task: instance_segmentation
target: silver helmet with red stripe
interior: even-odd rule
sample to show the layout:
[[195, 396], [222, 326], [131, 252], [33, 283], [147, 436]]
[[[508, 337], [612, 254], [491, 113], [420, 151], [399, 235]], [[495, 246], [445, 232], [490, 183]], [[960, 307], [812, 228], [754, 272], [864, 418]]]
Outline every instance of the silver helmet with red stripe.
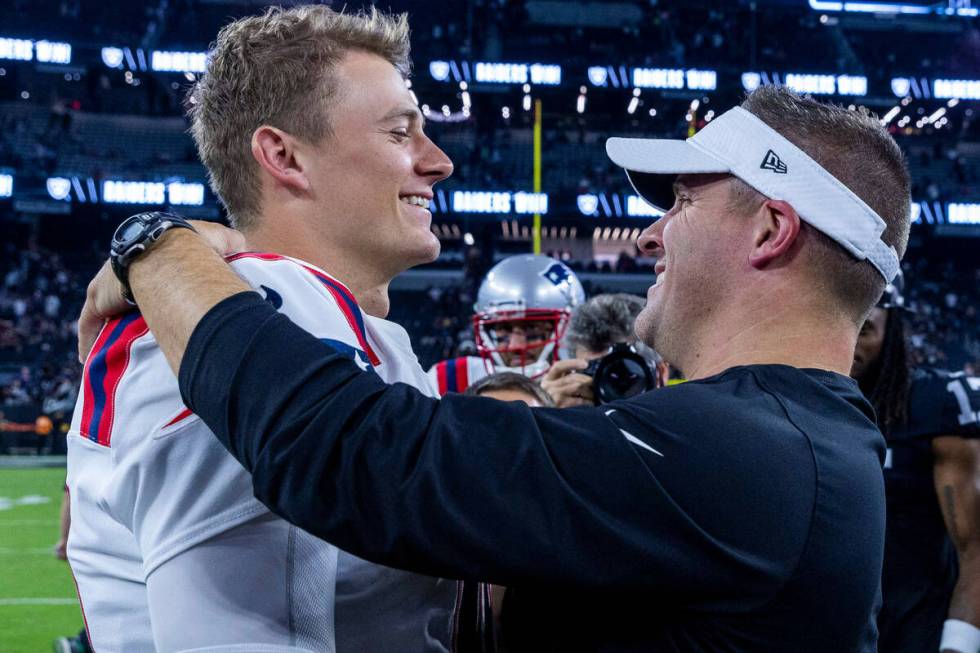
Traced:
[[559, 346], [573, 309], [585, 301], [585, 293], [581, 283], [572, 270], [562, 262], [547, 256], [526, 254], [509, 257], [499, 262], [489, 271], [479, 287], [473, 320], [475, 339], [479, 353], [495, 372], [512, 371], [534, 378], [543, 375], [557, 358]]

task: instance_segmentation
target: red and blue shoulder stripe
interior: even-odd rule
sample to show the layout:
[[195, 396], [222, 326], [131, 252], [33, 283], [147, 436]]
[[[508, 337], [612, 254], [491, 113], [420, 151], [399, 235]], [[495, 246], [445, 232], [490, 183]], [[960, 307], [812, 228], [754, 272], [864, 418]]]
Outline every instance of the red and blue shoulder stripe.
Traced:
[[450, 392], [464, 392], [469, 385], [469, 380], [468, 361], [466, 357], [460, 357], [439, 362], [436, 367], [436, 372], [438, 388], [440, 396]]
[[129, 364], [133, 343], [148, 332], [148, 327], [140, 314], [134, 312], [109, 321], [100, 334], [85, 365], [83, 380], [85, 394], [80, 429], [81, 435], [103, 446], [110, 446], [115, 407], [116, 392]]
[[381, 361], [369, 344], [366, 335], [366, 329], [361, 311], [351, 291], [342, 284], [316, 269], [289, 258], [275, 254], [247, 252], [231, 256], [225, 259], [230, 262], [244, 258], [254, 258], [262, 260], [275, 261], [285, 260], [296, 264], [314, 276], [332, 295], [340, 308], [360, 345], [367, 356], [372, 366], [380, 365]]

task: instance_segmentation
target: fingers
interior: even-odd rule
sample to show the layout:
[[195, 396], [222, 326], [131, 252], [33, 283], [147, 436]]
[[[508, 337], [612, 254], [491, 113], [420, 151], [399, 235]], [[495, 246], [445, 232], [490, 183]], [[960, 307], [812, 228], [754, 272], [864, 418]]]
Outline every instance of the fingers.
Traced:
[[572, 373], [546, 385], [541, 384], [552, 397], [558, 407], [567, 407], [593, 404], [592, 378], [581, 374]]
[[576, 371], [585, 369], [588, 365], [588, 361], [581, 359], [568, 359], [555, 362], [541, 381], [542, 388], [551, 395], [557, 407], [569, 407], [583, 405], [591, 405], [593, 401], [592, 384], [592, 378]]
[[216, 223], [204, 221], [190, 221], [201, 237], [219, 254], [224, 257], [242, 252], [247, 250], [247, 245], [244, 237], [241, 232]]
[[571, 374], [556, 382], [556, 389], [567, 394], [587, 399], [591, 401], [593, 397], [593, 379], [588, 376], [580, 374]]
[[106, 320], [126, 312], [133, 307], [123, 298], [121, 284], [116, 277], [107, 261], [99, 271], [94, 279], [89, 283], [86, 294], [86, 300], [78, 320], [78, 334], [79, 360], [84, 363], [96, 340]]
[[577, 373], [569, 373], [560, 378], [547, 381], [543, 379], [541, 384], [548, 392], [581, 388], [588, 388], [591, 392], [591, 388], [593, 379], [589, 376]]
[[555, 362], [542, 379], [542, 382], [546, 380], [551, 381], [556, 380], [576, 370], [580, 370], [585, 369], [588, 365], [588, 361], [581, 359], [566, 359]]
[[231, 230], [228, 246], [224, 255], [227, 256], [233, 254], [237, 254], [248, 250], [248, 246], [244, 235], [240, 232], [236, 230]]
[[96, 316], [92, 310], [88, 302], [85, 303], [78, 321], [78, 358], [79, 362], [84, 364], [98, 336], [99, 330], [103, 327], [104, 321]]

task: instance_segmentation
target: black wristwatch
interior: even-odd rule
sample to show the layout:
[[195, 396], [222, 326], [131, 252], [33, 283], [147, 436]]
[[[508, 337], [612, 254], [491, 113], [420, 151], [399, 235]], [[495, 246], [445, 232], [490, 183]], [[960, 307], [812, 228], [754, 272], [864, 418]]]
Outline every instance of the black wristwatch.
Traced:
[[112, 270], [123, 286], [123, 296], [131, 303], [136, 304], [128, 281], [129, 265], [142, 253], [159, 240], [164, 233], [173, 228], [186, 228], [196, 231], [184, 218], [174, 214], [154, 211], [137, 214], [126, 219], [118, 226], [113, 236], [110, 251], [110, 259]]

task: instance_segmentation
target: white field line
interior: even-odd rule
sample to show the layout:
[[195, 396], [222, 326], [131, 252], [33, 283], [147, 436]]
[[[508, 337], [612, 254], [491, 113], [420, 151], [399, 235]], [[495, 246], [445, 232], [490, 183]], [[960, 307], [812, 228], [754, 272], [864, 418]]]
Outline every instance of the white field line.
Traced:
[[76, 605], [78, 602], [76, 598], [12, 598], [4, 599], [0, 598], [0, 606], [44, 605]]
[[0, 555], [47, 555], [54, 556], [54, 547], [30, 548], [0, 547]]

